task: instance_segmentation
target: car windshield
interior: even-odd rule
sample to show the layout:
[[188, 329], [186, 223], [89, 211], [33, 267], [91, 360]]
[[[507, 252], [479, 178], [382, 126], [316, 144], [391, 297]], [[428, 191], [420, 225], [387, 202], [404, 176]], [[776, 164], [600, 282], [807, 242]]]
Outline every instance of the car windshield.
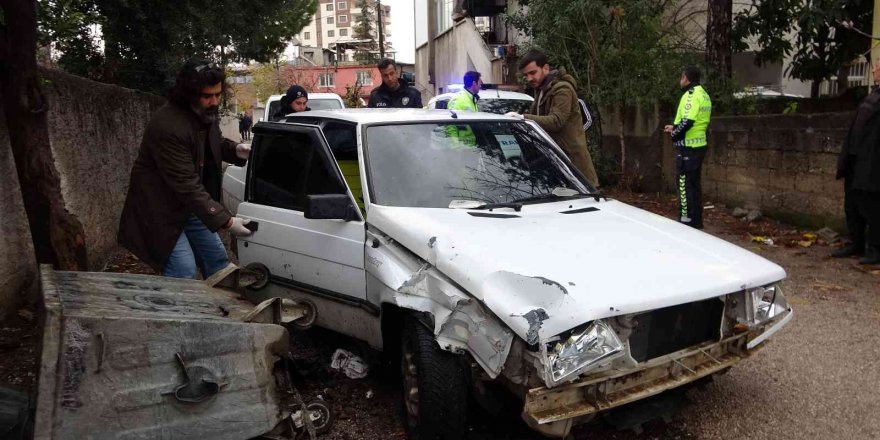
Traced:
[[503, 114], [511, 112], [523, 113], [530, 109], [531, 101], [519, 99], [480, 99], [478, 102], [478, 106], [480, 111], [499, 114]]
[[458, 123], [417, 123], [401, 125], [383, 125], [369, 127], [366, 132], [366, 146], [372, 203], [389, 206], [443, 208], [456, 207], [476, 207], [481, 205], [514, 202], [527, 198], [561, 194], [561, 189], [568, 188], [567, 194], [586, 193], [592, 191], [572, 173], [546, 140], [528, 124], [522, 122], [482, 121], [470, 121]]

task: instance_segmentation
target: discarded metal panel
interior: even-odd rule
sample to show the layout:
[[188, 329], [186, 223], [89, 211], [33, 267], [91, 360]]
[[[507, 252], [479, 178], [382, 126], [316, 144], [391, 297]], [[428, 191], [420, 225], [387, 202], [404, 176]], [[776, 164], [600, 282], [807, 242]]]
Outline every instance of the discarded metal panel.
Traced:
[[199, 281], [126, 274], [72, 272], [57, 272], [45, 265], [41, 269], [42, 289], [46, 312], [37, 407], [35, 440], [85, 439], [249, 439], [270, 431], [286, 416], [273, 372], [277, 360], [288, 351], [288, 333], [283, 326], [242, 321], [245, 317], [254, 318], [252, 305], [237, 298], [234, 293], [212, 288]]

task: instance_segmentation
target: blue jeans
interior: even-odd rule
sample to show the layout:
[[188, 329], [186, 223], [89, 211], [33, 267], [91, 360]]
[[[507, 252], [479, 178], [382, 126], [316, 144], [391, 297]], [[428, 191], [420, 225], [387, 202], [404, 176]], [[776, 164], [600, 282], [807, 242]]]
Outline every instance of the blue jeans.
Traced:
[[163, 275], [169, 277], [195, 279], [197, 272], [197, 266], [205, 279], [227, 266], [229, 262], [225, 247], [216, 232], [212, 232], [195, 216], [191, 216], [187, 221], [173, 249], [163, 270]]

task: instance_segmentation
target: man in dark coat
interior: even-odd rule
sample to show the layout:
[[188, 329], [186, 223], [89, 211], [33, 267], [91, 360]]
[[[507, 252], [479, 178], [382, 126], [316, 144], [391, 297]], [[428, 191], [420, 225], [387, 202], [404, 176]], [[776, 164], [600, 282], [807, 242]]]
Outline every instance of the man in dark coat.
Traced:
[[120, 222], [118, 241], [140, 259], [165, 276], [195, 279], [197, 267], [206, 279], [229, 264], [228, 257], [216, 231], [224, 229], [237, 236], [251, 234], [245, 226], [249, 221], [231, 215], [220, 203], [223, 160], [243, 167], [251, 147], [222, 137], [219, 126], [219, 104], [225, 83], [225, 72], [213, 63], [190, 61], [179, 72], [168, 103], [156, 112], [146, 128], [139, 152], [132, 169], [129, 188]]
[[422, 108], [423, 106], [420, 92], [415, 88], [409, 85], [405, 80], [401, 78], [399, 69], [394, 60], [386, 58], [380, 61], [377, 66], [382, 78], [382, 84], [371, 92], [368, 105], [369, 108]]
[[287, 115], [311, 110], [308, 106], [308, 93], [302, 86], [296, 85], [291, 85], [288, 89], [284, 96], [280, 99], [280, 105], [278, 110], [271, 118], [272, 121], [283, 121]]
[[860, 104], [839, 156], [837, 178], [844, 178], [844, 206], [848, 230], [852, 241], [851, 244], [834, 252], [831, 256], [838, 257], [861, 256], [859, 264], [880, 264], [880, 86], [880, 63], [875, 63], [873, 71], [875, 86], [872, 92]]

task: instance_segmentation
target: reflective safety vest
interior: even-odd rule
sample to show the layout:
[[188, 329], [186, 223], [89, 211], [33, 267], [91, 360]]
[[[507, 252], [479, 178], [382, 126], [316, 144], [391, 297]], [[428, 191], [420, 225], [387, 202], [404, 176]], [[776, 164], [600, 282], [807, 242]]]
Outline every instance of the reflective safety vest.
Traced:
[[701, 85], [696, 85], [683, 94], [678, 107], [675, 119], [673, 124], [677, 126], [685, 119], [693, 121], [693, 125], [685, 132], [684, 143], [684, 147], [696, 148], [705, 147], [707, 143], [706, 131], [710, 121], [711, 115], [711, 101], [709, 95]]
[[[470, 126], [466, 125], [453, 125], [446, 126], [446, 131], [448, 136], [453, 139], [452, 148], [456, 149], [463, 148], [472, 148], [476, 146], [476, 138]], [[447, 109], [457, 111], [466, 111], [479, 112], [476, 99], [473, 94], [466, 90], [462, 90], [454, 95], [447, 104]]]
[[452, 110], [469, 111], [478, 112], [479, 110], [475, 97], [467, 90], [462, 90], [454, 95], [450, 100], [447, 106], [448, 109]]

